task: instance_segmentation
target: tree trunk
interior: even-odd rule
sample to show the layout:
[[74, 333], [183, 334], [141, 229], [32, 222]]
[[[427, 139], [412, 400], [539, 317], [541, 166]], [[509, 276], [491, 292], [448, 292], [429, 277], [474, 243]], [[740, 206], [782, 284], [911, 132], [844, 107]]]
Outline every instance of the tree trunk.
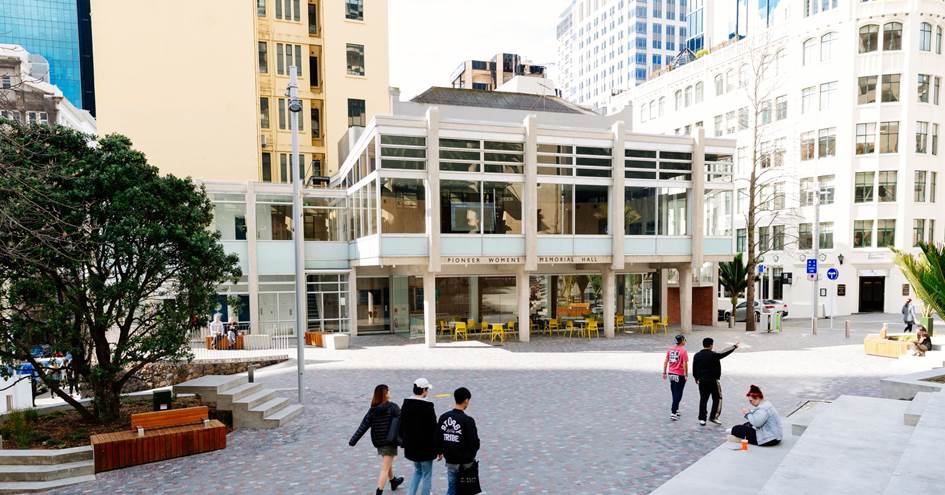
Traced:
[[110, 421], [118, 419], [120, 410], [120, 393], [115, 390], [113, 384], [106, 381], [92, 384], [94, 395], [94, 410], [97, 420], [104, 423]]

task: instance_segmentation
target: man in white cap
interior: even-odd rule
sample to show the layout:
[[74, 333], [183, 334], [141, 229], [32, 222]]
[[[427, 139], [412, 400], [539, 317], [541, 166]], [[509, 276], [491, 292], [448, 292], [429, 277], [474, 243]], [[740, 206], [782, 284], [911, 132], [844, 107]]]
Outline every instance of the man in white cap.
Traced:
[[406, 398], [401, 409], [400, 426], [400, 435], [405, 457], [413, 462], [415, 470], [407, 490], [407, 495], [429, 495], [431, 491], [432, 475], [432, 462], [438, 457], [440, 436], [437, 423], [437, 418], [433, 404], [427, 398], [432, 386], [426, 378], [418, 378], [413, 385], [413, 397]]

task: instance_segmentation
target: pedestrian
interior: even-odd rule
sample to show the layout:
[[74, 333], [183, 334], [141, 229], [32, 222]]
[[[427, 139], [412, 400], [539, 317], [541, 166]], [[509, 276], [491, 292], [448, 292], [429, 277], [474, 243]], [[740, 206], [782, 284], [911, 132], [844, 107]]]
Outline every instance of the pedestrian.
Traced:
[[222, 314], [218, 312], [213, 315], [213, 319], [209, 326], [209, 332], [212, 337], [212, 348], [218, 350], [222, 347], [221, 343], [224, 336], [224, 326], [222, 322]]
[[447, 495], [457, 495], [460, 468], [471, 468], [475, 463], [480, 444], [475, 420], [466, 413], [471, 397], [470, 391], [463, 386], [454, 391], [455, 408], [440, 416], [438, 424], [441, 431], [441, 450], [446, 463], [448, 484]]
[[390, 393], [387, 385], [381, 384], [375, 387], [370, 407], [357, 430], [349, 441], [350, 446], [355, 446], [362, 436], [370, 429], [372, 443], [377, 450], [378, 455], [382, 457], [381, 467], [376, 490], [376, 495], [381, 495], [389, 479], [392, 492], [404, 482], [404, 477], [394, 477], [393, 463], [397, 453], [397, 435], [399, 423], [400, 409], [395, 403], [390, 402]]
[[746, 395], [751, 406], [750, 408], [743, 408], [742, 412], [747, 422], [741, 425], [732, 426], [728, 441], [740, 442], [744, 439], [753, 445], [766, 446], [773, 446], [779, 444], [783, 436], [782, 426], [778, 412], [770, 402], [764, 399], [764, 395], [759, 387], [753, 384]]
[[675, 345], [668, 350], [664, 359], [662, 376], [663, 380], [669, 379], [670, 383], [672, 398], [671, 413], [670, 419], [675, 421], [679, 419], [679, 407], [688, 374], [688, 354], [685, 348], [686, 343], [686, 339], [684, 335], [680, 334], [675, 336]]
[[925, 356], [926, 352], [932, 349], [932, 342], [927, 330], [924, 326], [918, 324], [918, 329], [916, 333], [916, 341], [910, 341], [908, 345], [913, 351], [913, 356], [918, 356], [920, 357]]
[[432, 389], [430, 382], [425, 378], [418, 378], [413, 385], [413, 397], [405, 398], [401, 409], [400, 434], [405, 457], [413, 462], [415, 470], [407, 490], [407, 495], [430, 495], [431, 491], [433, 459], [442, 458], [439, 454], [440, 433], [433, 403], [428, 400], [428, 395]]
[[908, 298], [901, 311], [903, 316], [903, 321], [905, 324], [904, 332], [911, 332], [916, 319], [916, 314], [914, 305], [912, 303], [912, 299]]
[[[698, 420], [701, 426], [705, 426], [707, 417], [709, 421], [716, 425], [721, 425], [719, 419], [722, 402], [722, 397], [720, 381], [721, 371], [720, 360], [732, 353], [739, 345], [737, 341], [734, 345], [720, 352], [713, 351], [714, 340], [707, 336], [703, 341], [703, 349], [696, 353], [693, 358], [693, 367], [692, 374], [698, 386], [700, 395]], [[711, 414], [707, 414], [707, 404], [710, 397], [712, 398]]]

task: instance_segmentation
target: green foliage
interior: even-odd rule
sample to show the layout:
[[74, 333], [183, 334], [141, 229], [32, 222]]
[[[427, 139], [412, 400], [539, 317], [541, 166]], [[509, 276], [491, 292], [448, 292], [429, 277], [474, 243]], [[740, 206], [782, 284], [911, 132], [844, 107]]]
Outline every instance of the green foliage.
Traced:
[[923, 315], [929, 318], [934, 310], [941, 318], [945, 318], [945, 245], [937, 245], [931, 243], [919, 242], [920, 252], [915, 255], [893, 248], [892, 249], [895, 254], [895, 262], [912, 287], [916, 295], [923, 303]]
[[35, 422], [35, 417], [28, 414], [28, 411], [35, 413], [35, 411], [29, 410], [15, 410], [7, 414], [6, 420], [0, 428], [0, 435], [14, 443], [18, 448], [25, 448], [29, 447], [35, 438], [32, 424]]
[[25, 126], [7, 123], [0, 127], [0, 363], [31, 361], [48, 385], [57, 390], [59, 385], [46, 377], [48, 372], [28, 355], [31, 346], [46, 343], [55, 351], [72, 354], [71, 371], [95, 393], [94, 412], [76, 401], [69, 402], [85, 416], [105, 420], [117, 418], [123, 385], [149, 362], [190, 358], [187, 327], [191, 316], [201, 314], [214, 303], [218, 285], [239, 277], [238, 258], [225, 252], [212, 225], [213, 207], [203, 188], [186, 179], [160, 174], [125, 136], [110, 135], [93, 142], [91, 137], [59, 126]]
[[719, 283], [731, 294], [732, 314], [734, 316], [737, 303], [738, 294], [742, 293], [748, 287], [749, 279], [747, 268], [743, 260], [743, 253], [737, 253], [732, 262], [719, 262]]

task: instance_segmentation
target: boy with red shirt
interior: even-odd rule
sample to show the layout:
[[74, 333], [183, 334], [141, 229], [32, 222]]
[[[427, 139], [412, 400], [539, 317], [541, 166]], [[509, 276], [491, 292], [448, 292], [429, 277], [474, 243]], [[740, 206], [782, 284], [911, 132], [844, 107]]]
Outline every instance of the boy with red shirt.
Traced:
[[671, 388], [672, 397], [671, 414], [670, 419], [674, 420], [678, 420], [679, 416], [678, 411], [683, 392], [688, 374], [688, 354], [685, 348], [686, 342], [685, 336], [680, 334], [675, 336], [675, 345], [668, 350], [664, 359], [662, 376], [663, 380], [669, 379]]

